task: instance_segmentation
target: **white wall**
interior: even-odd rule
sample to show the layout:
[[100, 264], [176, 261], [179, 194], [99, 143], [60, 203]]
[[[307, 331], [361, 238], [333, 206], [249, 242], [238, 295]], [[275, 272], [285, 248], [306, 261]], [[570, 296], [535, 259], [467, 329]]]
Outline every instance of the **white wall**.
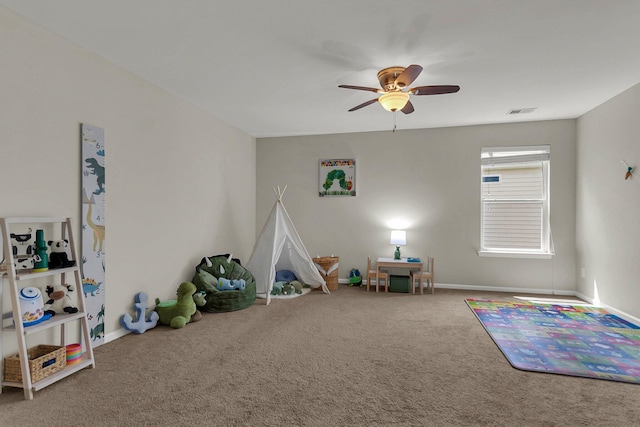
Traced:
[[[75, 237], [80, 240], [80, 123], [88, 123], [105, 129], [106, 153], [107, 225], [106, 240], [106, 315], [105, 328], [107, 335], [120, 329], [119, 318], [124, 313], [133, 313], [134, 294], [144, 290], [151, 298], [172, 299], [181, 281], [190, 280], [195, 266], [203, 256], [231, 252], [242, 260], [248, 260], [255, 238], [255, 139], [81, 48], [0, 7], [0, 51], [2, 55], [0, 78], [0, 114], [2, 118], [0, 129], [0, 216], [72, 216], [76, 224]], [[12, 351], [5, 339], [5, 354]]]
[[[575, 291], [575, 120], [554, 121], [402, 131], [257, 139], [257, 231], [261, 228], [274, 201], [272, 186], [289, 184], [284, 202], [311, 256], [334, 254], [340, 256], [340, 277], [345, 279], [353, 266], [365, 271], [367, 256], [392, 256], [394, 248], [388, 243], [393, 220], [406, 222], [408, 245], [402, 249], [403, 256], [435, 257], [436, 284], [476, 286], [506, 290], [571, 293]], [[552, 260], [482, 258], [477, 255], [480, 237], [480, 151], [483, 146], [551, 145], [551, 219], [556, 255]], [[318, 197], [318, 160], [325, 158], [356, 158], [356, 197]]]
[[[388, 243], [391, 220], [405, 220], [409, 238], [402, 255], [436, 257], [436, 282], [441, 285], [462, 285], [561, 293], [574, 291], [639, 318], [640, 309], [635, 299], [640, 267], [635, 258], [640, 251], [640, 226], [636, 216], [640, 209], [640, 174], [625, 182], [623, 160], [636, 167], [640, 164], [639, 84], [576, 120], [404, 131], [260, 139], [257, 144], [253, 138], [81, 48], [0, 7], [0, 50], [3, 54], [0, 81], [2, 125], [0, 129], [0, 216], [73, 216], [76, 220], [76, 237], [80, 232], [80, 122], [105, 128], [107, 148], [107, 334], [118, 332], [120, 315], [131, 310], [134, 295], [141, 290], [164, 299], [171, 297], [180, 281], [191, 278], [192, 268], [202, 256], [229, 251], [246, 260], [273, 203], [272, 186], [289, 184], [284, 203], [312, 255], [340, 255], [342, 279], [353, 266], [364, 270], [367, 255], [390, 257], [394, 249]], [[481, 146], [551, 144], [552, 228], [557, 255], [551, 260], [478, 258], [480, 216], [479, 197], [479, 158]], [[357, 158], [357, 198], [318, 198], [318, 160], [324, 158]]]
[[[578, 120], [577, 147], [577, 268], [576, 275], [578, 292], [635, 317], [640, 317], [640, 306], [638, 302], [638, 290], [640, 283], [640, 264], [637, 259], [640, 252], [640, 168], [630, 180], [624, 180], [627, 169], [622, 160], [631, 166], [639, 168], [640, 162], [640, 85], [636, 85], [586, 114]], [[585, 278], [581, 277], [581, 268], [585, 270]]]

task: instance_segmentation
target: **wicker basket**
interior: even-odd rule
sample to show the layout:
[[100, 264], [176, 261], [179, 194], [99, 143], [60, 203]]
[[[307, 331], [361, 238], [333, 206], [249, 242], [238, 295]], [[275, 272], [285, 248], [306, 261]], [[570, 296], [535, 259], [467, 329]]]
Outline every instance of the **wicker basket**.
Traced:
[[[31, 381], [36, 382], [43, 379], [52, 374], [65, 368], [66, 364], [66, 350], [64, 346], [39, 345], [27, 350]], [[8, 382], [22, 382], [22, 375], [19, 355], [15, 354], [4, 359], [4, 380]]]
[[[322, 268], [318, 270], [325, 281], [327, 286], [330, 291], [338, 290], [338, 281], [339, 273], [338, 271], [339, 257], [330, 256], [332, 257], [318, 257], [313, 259], [314, 263], [318, 264]], [[327, 275], [325, 272], [329, 272], [332, 268], [336, 268]]]

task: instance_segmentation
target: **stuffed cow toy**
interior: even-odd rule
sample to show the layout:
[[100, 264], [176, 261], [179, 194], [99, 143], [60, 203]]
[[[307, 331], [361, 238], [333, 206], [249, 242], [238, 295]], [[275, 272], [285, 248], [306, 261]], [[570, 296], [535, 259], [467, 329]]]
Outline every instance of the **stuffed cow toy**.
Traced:
[[65, 314], [69, 314], [78, 312], [78, 307], [73, 306], [69, 292], [75, 291], [71, 285], [59, 285], [55, 284], [47, 286], [45, 290], [47, 297], [44, 307], [45, 314], [55, 315], [56, 313]]

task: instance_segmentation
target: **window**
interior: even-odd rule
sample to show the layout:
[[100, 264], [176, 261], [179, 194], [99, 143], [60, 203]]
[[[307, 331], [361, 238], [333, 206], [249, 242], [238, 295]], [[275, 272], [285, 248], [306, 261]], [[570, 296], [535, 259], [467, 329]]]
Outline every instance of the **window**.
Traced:
[[481, 186], [482, 221], [481, 228], [481, 248], [479, 256], [520, 256], [549, 258], [553, 253], [549, 221], [549, 176], [550, 150], [549, 146], [524, 146], [516, 147], [482, 148], [481, 156], [482, 179]]

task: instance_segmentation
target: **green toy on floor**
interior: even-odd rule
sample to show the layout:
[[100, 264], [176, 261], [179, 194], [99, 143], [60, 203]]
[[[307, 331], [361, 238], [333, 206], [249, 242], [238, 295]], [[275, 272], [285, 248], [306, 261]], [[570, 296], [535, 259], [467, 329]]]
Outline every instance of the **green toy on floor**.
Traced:
[[170, 326], [173, 328], [183, 328], [187, 323], [197, 321], [202, 318], [202, 314], [197, 310], [197, 306], [203, 306], [205, 303], [204, 294], [197, 291], [196, 286], [190, 282], [183, 282], [179, 287], [177, 291], [178, 300], [173, 300], [162, 302], [157, 298], [155, 311], [159, 314], [159, 324]]

